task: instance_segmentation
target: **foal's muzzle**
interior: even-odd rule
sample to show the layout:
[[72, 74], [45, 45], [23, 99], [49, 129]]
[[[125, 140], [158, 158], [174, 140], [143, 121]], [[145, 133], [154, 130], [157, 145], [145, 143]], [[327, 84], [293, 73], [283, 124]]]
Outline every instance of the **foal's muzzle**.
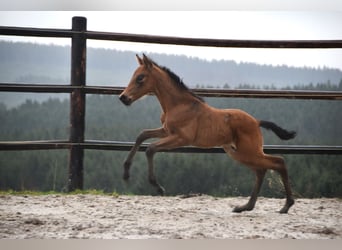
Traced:
[[120, 95], [119, 98], [123, 104], [127, 105], [127, 106], [131, 104], [132, 103], [132, 99], [128, 97], [125, 95]]

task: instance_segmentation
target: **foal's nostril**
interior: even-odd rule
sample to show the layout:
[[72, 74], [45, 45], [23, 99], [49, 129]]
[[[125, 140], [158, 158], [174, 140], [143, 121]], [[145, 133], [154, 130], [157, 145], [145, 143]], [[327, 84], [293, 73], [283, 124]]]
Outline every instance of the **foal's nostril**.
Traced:
[[120, 95], [119, 98], [122, 102], [125, 102], [127, 98], [125, 95]]
[[119, 98], [122, 102], [123, 103], [126, 105], [130, 105], [131, 103], [131, 99], [125, 95], [120, 95]]

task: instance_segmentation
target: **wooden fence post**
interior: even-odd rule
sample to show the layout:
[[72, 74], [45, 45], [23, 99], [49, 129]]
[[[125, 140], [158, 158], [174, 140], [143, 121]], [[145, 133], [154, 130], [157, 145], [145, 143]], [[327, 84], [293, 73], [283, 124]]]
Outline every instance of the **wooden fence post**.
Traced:
[[[80, 87], [85, 86], [86, 80], [86, 37], [83, 32], [87, 30], [86, 18], [82, 17], [73, 17], [72, 22], [72, 30], [80, 33], [73, 34], [71, 48], [71, 85]], [[69, 139], [71, 143], [84, 143], [85, 119], [85, 95], [84, 90], [81, 88], [73, 90], [70, 96], [70, 135]], [[78, 145], [72, 145], [70, 149], [69, 170], [68, 191], [71, 192], [77, 189], [83, 189], [83, 163], [84, 149]]]

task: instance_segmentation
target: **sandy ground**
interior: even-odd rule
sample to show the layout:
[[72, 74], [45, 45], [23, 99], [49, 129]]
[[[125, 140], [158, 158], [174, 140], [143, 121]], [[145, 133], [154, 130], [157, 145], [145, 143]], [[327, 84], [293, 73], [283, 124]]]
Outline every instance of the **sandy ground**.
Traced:
[[1, 195], [0, 200], [0, 239], [71, 239], [75, 238], [86, 239], [160, 239], [204, 239], [282, 239], [286, 238], [299, 239], [342, 239], [342, 199], [297, 199], [289, 214], [283, 215], [277, 213], [284, 203], [284, 199], [272, 199], [259, 197], [256, 207], [253, 211], [237, 214], [231, 212], [235, 205], [240, 205], [246, 202], [248, 198], [244, 197], [232, 198], [217, 198], [205, 195], [190, 197], [119, 196], [119, 197], [100, 195], [47, 195], [37, 196]]

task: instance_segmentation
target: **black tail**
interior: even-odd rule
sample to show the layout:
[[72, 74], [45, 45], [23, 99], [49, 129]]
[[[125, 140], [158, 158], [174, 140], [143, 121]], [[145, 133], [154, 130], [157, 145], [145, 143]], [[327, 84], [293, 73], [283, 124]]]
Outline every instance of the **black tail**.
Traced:
[[292, 139], [296, 136], [296, 132], [294, 131], [288, 131], [280, 127], [274, 123], [272, 122], [260, 120], [259, 126], [265, 128], [265, 129], [269, 129], [273, 131], [280, 139], [284, 140], [288, 140]]

